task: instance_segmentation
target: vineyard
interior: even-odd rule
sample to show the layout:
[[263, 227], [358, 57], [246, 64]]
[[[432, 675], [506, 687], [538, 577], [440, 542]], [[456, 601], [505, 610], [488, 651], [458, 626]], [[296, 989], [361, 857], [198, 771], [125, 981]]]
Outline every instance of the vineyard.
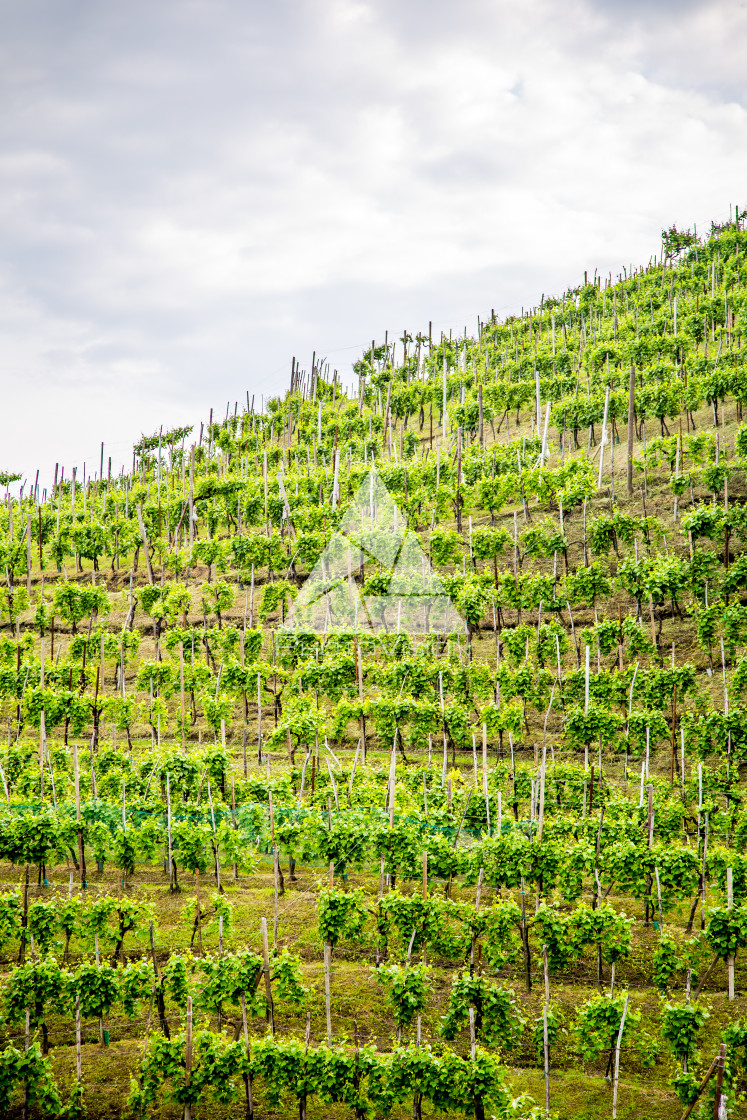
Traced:
[[[287, 393], [256, 406], [249, 394], [196, 429], [161, 430], [134, 445], [131, 468], [114, 474], [103, 444], [96, 471], [57, 470], [50, 488], [4, 473], [0, 525], [0, 1115], [17, 1118], [375, 1118], [745, 1118], [747, 1114], [747, 506], [747, 231], [740, 213], [704, 237], [671, 228], [648, 266], [590, 279], [519, 316], [478, 320], [473, 336], [414, 334], [372, 343], [355, 364], [352, 390], [316, 356], [307, 371], [293, 360]], [[375, 489], [388, 521], [361, 529], [352, 514]]]

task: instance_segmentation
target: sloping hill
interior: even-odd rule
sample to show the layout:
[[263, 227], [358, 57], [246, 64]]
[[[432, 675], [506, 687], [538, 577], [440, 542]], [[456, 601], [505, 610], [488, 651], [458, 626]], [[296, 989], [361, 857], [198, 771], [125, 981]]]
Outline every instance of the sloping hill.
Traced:
[[547, 1098], [558, 1117], [679, 1117], [709, 1073], [693, 1115], [713, 1116], [717, 1092], [733, 1117], [744, 1115], [747, 1053], [747, 836], [742, 769], [747, 749], [747, 424], [741, 422], [747, 391], [747, 233], [739, 216], [704, 239], [672, 229], [662, 236], [662, 256], [630, 275], [589, 279], [519, 318], [485, 320], [474, 338], [414, 334], [370, 348], [355, 365], [359, 391], [351, 400], [325, 364], [292, 368], [289, 391], [258, 411], [229, 406], [223, 420], [140, 438], [130, 474], [80, 479], [59, 474], [50, 493], [9, 486], [0, 514], [0, 701], [8, 738], [0, 750], [0, 912], [3, 1114], [55, 1115], [65, 1101], [99, 1115], [217, 1116], [348, 1115], [530, 1117]]

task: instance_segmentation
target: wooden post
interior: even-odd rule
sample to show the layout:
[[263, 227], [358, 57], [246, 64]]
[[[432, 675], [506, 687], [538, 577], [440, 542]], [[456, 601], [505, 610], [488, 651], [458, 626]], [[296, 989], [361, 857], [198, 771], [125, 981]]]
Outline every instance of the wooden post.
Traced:
[[[242, 1025], [244, 1044], [248, 1060], [251, 1056], [251, 1050], [249, 1041], [247, 1016], [246, 1007], [246, 994], [242, 990], [241, 997]], [[246, 1120], [253, 1120], [254, 1116], [252, 1088], [252, 1079], [250, 1074], [244, 1073], [244, 1078], [246, 1098]]]
[[388, 434], [389, 440], [389, 451], [391, 455], [392, 436], [390, 422], [391, 396], [391, 379], [387, 387], [387, 393], [383, 432], [382, 439], [382, 450], [386, 445]]
[[27, 563], [27, 592], [30, 596], [31, 590], [31, 514], [30, 509], [27, 512], [26, 541]]
[[[193, 1005], [192, 996], [187, 996], [186, 1023], [185, 1060], [185, 1085], [189, 1086], [191, 1079], [192, 1056], [193, 1014]], [[183, 1120], [191, 1120], [191, 1108], [190, 1104], [185, 1104], [184, 1109]]]
[[488, 780], [487, 734], [487, 728], [484, 721], [482, 727], [482, 777], [483, 793], [485, 800], [487, 831], [489, 837], [491, 830]]
[[80, 889], [84, 891], [87, 887], [86, 879], [85, 854], [81, 818], [80, 785], [79, 761], [78, 756], [78, 748], [76, 743], [73, 743], [74, 781], [79, 858]]
[[612, 1114], [613, 1120], [616, 1120], [617, 1114], [617, 1099], [619, 1079], [620, 1051], [629, 1001], [629, 993], [626, 993], [625, 1001], [615, 1049], [615, 1060], [613, 1090], [613, 1103]]
[[[126, 800], [126, 779], [123, 778], [122, 783], [122, 828], [123, 836], [125, 836], [127, 831]], [[122, 887], [124, 888], [126, 884], [126, 871], [123, 867], [122, 874]]]
[[672, 717], [671, 736], [671, 755], [670, 778], [670, 784], [673, 785], [674, 781], [676, 757], [676, 727], [677, 705], [677, 682], [675, 681], [673, 692]]
[[635, 368], [633, 362], [631, 362], [629, 381], [628, 423], [627, 436], [627, 494], [630, 498], [633, 493], [633, 449], [635, 429]]
[[696, 1092], [695, 1098], [682, 1114], [681, 1120], [688, 1120], [697, 1102], [711, 1077], [718, 1067], [722, 1052], [725, 1058], [725, 1044], [722, 1044], [721, 1051], [714, 1058], [699, 1085]]
[[261, 691], [261, 674], [257, 673], [257, 735], [258, 757], [258, 762], [261, 766], [262, 756], [262, 714]]
[[186, 753], [185, 732], [185, 695], [184, 672], [184, 645], [181, 641], [179, 645], [180, 655], [180, 704], [181, 726], [181, 732], [182, 754]]
[[210, 812], [214, 851], [214, 862], [216, 881], [216, 888], [219, 893], [223, 893], [221, 885], [220, 874], [220, 854], [216, 828], [214, 808], [211, 790], [211, 785], [209, 775], [207, 781], [207, 788]]
[[[585, 681], [584, 704], [584, 715], [588, 717], [589, 701], [589, 687], [590, 665], [590, 649], [587, 644], [585, 647]], [[585, 743], [585, 752], [584, 767], [587, 771], [589, 764], [589, 751], [588, 740]]]
[[201, 923], [202, 919], [199, 891], [199, 869], [195, 869], [196, 906], [197, 936], [198, 942], [198, 955], [203, 956], [202, 933], [202, 927]]
[[79, 1084], [82, 1079], [82, 1050], [81, 1027], [80, 994], [76, 994], [76, 1009], [75, 1013], [76, 1035], [76, 1064], [77, 1080]]
[[[235, 781], [233, 774], [231, 777], [231, 806], [232, 824], [234, 831], [238, 831], [237, 827], [236, 814]], [[234, 882], [237, 882], [238, 878], [238, 868], [236, 860], [234, 860], [232, 865], [233, 877]]]
[[604, 463], [604, 452], [607, 435], [607, 424], [609, 407], [610, 389], [609, 383], [606, 387], [602, 426], [600, 442], [600, 454], [597, 489], [601, 489]]
[[714, 1105], [713, 1116], [714, 1120], [722, 1120], [722, 1101], [723, 1083], [726, 1055], [726, 1044], [722, 1042], [716, 1068], [716, 1085], [714, 1099]]
[[273, 1034], [275, 1030], [274, 1017], [274, 1011], [270, 978], [270, 969], [268, 936], [267, 923], [266, 918], [262, 917], [261, 922], [262, 936], [263, 968], [267, 1009], [267, 1021]]
[[155, 1001], [162, 1031], [168, 1039], [170, 1036], [168, 1022], [165, 1015], [165, 1007], [164, 994], [159, 971], [155, 945], [154, 926], [152, 918], [149, 923], [149, 933], [151, 956], [153, 965], [154, 979], [154, 988], [153, 997]]
[[169, 869], [169, 889], [172, 894], [176, 888], [174, 880], [173, 865], [172, 832], [172, 820], [170, 790], [170, 776], [167, 770], [166, 779], [167, 807], [167, 845]]
[[[301, 775], [298, 798], [297, 801], [297, 808], [300, 809], [302, 804], [305, 782], [305, 777], [306, 771], [311, 754], [307, 745], [307, 750], [302, 768]], [[352, 775], [351, 777], [351, 787], [352, 785]]]
[[545, 983], [545, 998], [543, 1010], [543, 1046], [546, 1116], [550, 1117], [550, 1093], [549, 1070], [549, 1049], [548, 1026], [548, 1015], [550, 995], [549, 964], [547, 945], [543, 944], [544, 979]]
[[447, 437], [447, 366], [445, 348], [443, 348], [442, 369], [442, 439], [445, 441]]
[[[361, 749], [362, 741], [362, 735], [357, 744], [352, 767], [350, 780], [348, 786], [347, 796], [348, 802], [348, 807], [350, 807], [353, 789], [359, 754]], [[423, 775], [424, 779], [425, 782], [425, 775]]]
[[0, 779], [2, 783], [7, 803], [10, 803], [9, 789], [5, 773], [3, 769], [2, 764], [0, 764]]
[[546, 773], [546, 764], [547, 748], [543, 744], [542, 752], [542, 756], [539, 797], [538, 826], [538, 831], [537, 838], [540, 845], [542, 841], [544, 814]]
[[663, 935], [663, 914], [661, 890], [660, 879], [657, 865], [654, 868], [657, 891], [658, 911], [659, 915], [660, 935]]
[[[480, 909], [481, 891], [483, 875], [483, 869], [480, 868], [476, 887], [475, 906], [475, 914], [477, 915]], [[475, 956], [476, 934], [474, 931], [471, 936], [470, 957], [470, 976], [474, 975]]]
[[155, 581], [150, 558], [149, 543], [144, 523], [141, 503], [138, 503], [136, 507], [137, 518], [141, 536], [143, 541], [143, 550], [148, 576], [149, 583], [153, 585]]
[[279, 873], [279, 853], [277, 845], [273, 845], [273, 870], [274, 892], [273, 940], [273, 949], [277, 950], [278, 918]]
[[[106, 1044], [105, 1040], [103, 1016], [99, 1016], [99, 1042], [102, 1047]], [[95, 954], [96, 966], [100, 965], [99, 940], [97, 932], [94, 936]]]
[[590, 667], [590, 648], [587, 644], [585, 647], [585, 667], [584, 690], [584, 715], [588, 717], [589, 701], [589, 689]]
[[[359, 701], [362, 707], [364, 700], [362, 650], [359, 644], [356, 641], [356, 655]], [[360, 721], [361, 731], [362, 757], [361, 756], [362, 765], [366, 766], [366, 726], [365, 717], [362, 712]]]
[[648, 599], [649, 613], [651, 632], [651, 636], [652, 646], [654, 647], [654, 651], [658, 654], [658, 647], [656, 633], [654, 613], [652, 596], [649, 594]]
[[[728, 997], [729, 1001], [735, 1000], [735, 954], [730, 954], [727, 959], [728, 977]], [[733, 869], [729, 866], [726, 870], [727, 880], [727, 905], [730, 911], [733, 907]]]
[[709, 832], [709, 813], [707, 810], [704, 815], [705, 816], [702, 859], [701, 872], [701, 929], [704, 929], [705, 923], [706, 899], [706, 877], [707, 855]]
[[479, 438], [480, 446], [483, 452], [485, 448], [484, 429], [483, 389], [482, 383], [478, 387]]
[[329, 941], [324, 941], [324, 969], [325, 991], [325, 1000], [327, 1039], [328, 1045], [332, 1045], [331, 1004], [330, 986], [331, 980], [331, 945]]
[[[46, 758], [46, 737], [45, 714], [43, 707], [40, 716], [39, 758], [40, 780], [40, 806], [43, 807], [44, 799], [44, 774]], [[40, 682], [41, 690], [44, 690], [45, 684], [45, 642], [43, 636], [40, 641]]]

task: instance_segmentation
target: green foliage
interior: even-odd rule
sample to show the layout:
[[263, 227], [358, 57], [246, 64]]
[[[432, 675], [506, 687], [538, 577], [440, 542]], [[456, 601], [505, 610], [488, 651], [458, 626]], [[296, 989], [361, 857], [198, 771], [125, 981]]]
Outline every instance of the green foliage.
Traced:
[[666, 993], [682, 966], [682, 962], [677, 950], [676, 943], [671, 936], [663, 935], [652, 955], [654, 985], [661, 994]]
[[297, 594], [297, 585], [287, 580], [281, 580], [267, 584], [263, 593], [260, 608], [260, 618], [264, 621], [275, 611], [280, 608], [282, 615], [287, 611], [288, 604]]
[[277, 995], [282, 999], [296, 1006], [303, 1006], [306, 1002], [309, 989], [303, 983], [302, 973], [299, 956], [290, 953], [286, 948], [282, 953], [275, 956], [272, 962], [271, 980], [276, 986]]
[[464, 542], [461, 536], [453, 530], [437, 529], [430, 536], [430, 553], [434, 564], [441, 567], [460, 562], [463, 554]]
[[220, 627], [222, 624], [222, 614], [233, 606], [235, 594], [231, 585], [224, 581], [217, 581], [213, 583], [203, 584], [200, 590], [206, 614], [215, 614]]
[[705, 936], [713, 951], [720, 959], [724, 960], [730, 955], [736, 955], [738, 950], [747, 946], [747, 904], [742, 903], [731, 908], [723, 906], [709, 908]]
[[85, 586], [71, 582], [55, 583], [52, 600], [52, 612], [71, 624], [74, 634], [77, 629], [77, 624], [84, 618], [90, 615], [108, 615], [110, 607], [108, 597], [104, 589], [97, 586]]
[[569, 709], [566, 718], [566, 738], [571, 746], [582, 747], [598, 742], [600, 737], [603, 744], [612, 742], [616, 737], [623, 721], [621, 717], [609, 711], [600, 705], [590, 703], [586, 714], [581, 706]]
[[446, 1039], [453, 1039], [468, 1021], [470, 1007], [474, 1010], [476, 1037], [488, 1045], [499, 1045], [505, 1049], [512, 1049], [520, 1040], [526, 1021], [521, 1015], [512, 992], [489, 982], [481, 975], [470, 976], [469, 972], [462, 972], [454, 977], [446, 1016], [442, 1018], [441, 1032]]
[[661, 1014], [661, 1035], [670, 1046], [675, 1057], [681, 1060], [688, 1061], [695, 1049], [698, 1035], [709, 1016], [707, 1011], [697, 1002], [678, 1004], [668, 1003], [663, 1006]]
[[67, 973], [59, 967], [54, 957], [47, 957], [41, 960], [29, 962], [13, 969], [6, 981], [3, 990], [3, 1002], [5, 1015], [12, 1022], [23, 1021], [27, 1012], [32, 1027], [43, 1026], [47, 1015], [52, 1011], [62, 1015], [69, 1011], [70, 991], [70, 979]]
[[73, 996], [80, 999], [81, 1014], [85, 1017], [98, 1018], [108, 1014], [120, 995], [120, 975], [109, 964], [97, 964], [93, 962], [85, 962], [76, 969], [71, 981], [70, 989]]
[[242, 1040], [231, 1043], [223, 1036], [203, 1030], [196, 1032], [193, 1041], [192, 1066], [188, 1080], [186, 1074], [184, 1034], [167, 1039], [159, 1035], [152, 1037], [145, 1055], [141, 1061], [139, 1083], [132, 1080], [128, 1106], [134, 1116], [143, 1116], [160, 1099], [180, 1107], [187, 1104], [193, 1107], [212, 1101], [225, 1106], [238, 1095], [241, 1078], [249, 1069], [247, 1052]]
[[[544, 1012], [535, 1019], [532, 1036], [537, 1060], [540, 1065], [544, 1063], [545, 1025]], [[548, 1053], [555, 1046], [559, 1039], [561, 1031], [561, 1022], [557, 1011], [552, 1007], [548, 1007], [547, 1014], [547, 1031]]]
[[34, 1042], [27, 1051], [20, 1051], [10, 1044], [0, 1051], [0, 1112], [10, 1116], [12, 1104], [17, 1097], [17, 1104], [24, 1096], [30, 1106], [38, 1106], [43, 1115], [54, 1116], [61, 1114], [63, 1106], [54, 1079], [49, 1060], [43, 1057], [38, 1043]]
[[[619, 1034], [625, 1000], [624, 993], [619, 993], [611, 999], [608, 995], [594, 997], [584, 1003], [578, 1010], [575, 1031], [580, 1053], [584, 1061], [591, 1061], [601, 1054], [609, 1052], [615, 1047]], [[628, 1050], [633, 1036], [640, 1024], [641, 1013], [629, 1006], [625, 1021], [621, 1043]]]
[[409, 1026], [416, 1015], [425, 1010], [429, 989], [429, 968], [422, 964], [402, 966], [393, 964], [380, 966], [374, 970], [378, 983], [384, 987], [387, 1001], [399, 1029]]
[[[651, 999], [635, 994], [621, 1054], [648, 1062], [658, 1044], [691, 1068], [718, 1043], [700, 1005], [679, 1000], [687, 971], [694, 986], [709, 957], [740, 956], [747, 941], [744, 779], [747, 733], [747, 506], [743, 503], [747, 426], [733, 423], [747, 402], [743, 337], [747, 331], [747, 235], [741, 217], [703, 239], [671, 227], [662, 238], [664, 260], [610, 285], [585, 282], [519, 317], [481, 322], [479, 337], [404, 338], [363, 353], [354, 400], [318, 366], [264, 406], [212, 422], [188, 451], [185, 428], [138, 441], [134, 474], [81, 484], [58, 479], [49, 496], [9, 490], [0, 506], [0, 702], [3, 724], [0, 855], [8, 873], [0, 901], [0, 943], [9, 962], [1, 999], [4, 1023], [18, 1035], [27, 1013], [45, 1048], [53, 1015], [69, 1027], [76, 991], [88, 1015], [147, 1016], [176, 1032], [189, 995], [196, 1009], [194, 1078], [187, 1084], [183, 1037], [150, 1042], [132, 1100], [134, 1111], [242, 1112], [252, 1082], [264, 1108], [340, 1106], [360, 1116], [415, 1112], [531, 1114], [531, 1106], [511, 1101], [497, 1058], [478, 1049], [473, 1063], [448, 1048], [307, 1047], [294, 1038], [241, 1038], [240, 1014], [264, 1015], [260, 958], [249, 949], [196, 958], [164, 945], [154, 961], [135, 958], [166, 880], [167, 815], [177, 892], [188, 873], [202, 872], [201, 929], [214, 938], [220, 919], [233, 945], [231, 898], [240, 910], [245, 882], [212, 895], [214, 862], [251, 874], [271, 845], [268, 805], [282, 858], [395, 879], [377, 903], [356, 891], [322, 891], [317, 936], [365, 952], [367, 914], [374, 912], [379, 981], [401, 1030], [425, 1007], [429, 976], [417, 959], [421, 950], [458, 970], [443, 1030], [458, 1037], [472, 1008], [484, 1043], [517, 1046], [523, 1028], [513, 998], [493, 974], [535, 977], [544, 946], [552, 973], [618, 964], [633, 955], [633, 921], [616, 900], [627, 896], [650, 922], [659, 883], [667, 933], [652, 939], [646, 961], [663, 1002], [656, 1044], [640, 1030], [639, 1011], [651, 1019]], [[373, 460], [406, 525], [425, 543], [469, 629], [469, 638], [384, 632], [380, 613], [372, 631], [299, 634], [280, 626], [295, 594], [344, 520]], [[633, 462], [635, 499], [619, 507], [612, 492], [597, 493], [599, 428], [607, 394], [614, 439], [625, 440], [630, 364], [635, 370], [635, 422], [647, 424], [645, 447]], [[20, 1111], [25, 1071], [32, 1114], [80, 1116], [82, 1094], [41, 1104], [32, 1083], [48, 1084], [31, 1044], [28, 1056], [7, 1050], [6, 1112]], [[578, 1013], [579, 1052], [590, 1061], [611, 1059], [621, 1007], [620, 995], [591, 1000]], [[388, 534], [378, 524], [350, 578], [363, 595], [388, 595], [397, 555], [379, 552]], [[276, 1002], [300, 1009], [308, 999], [299, 960], [286, 949], [273, 954], [270, 977]], [[700, 894], [706, 816], [708, 901], [723, 897], [730, 869], [735, 906], [706, 906], [706, 932], [689, 939], [677, 931]], [[731, 1024], [724, 1082], [730, 1101], [743, 1090], [747, 1031]], [[526, 430], [536, 405], [536, 379], [552, 420], [547, 453]], [[81, 842], [89, 887], [64, 899], [66, 875], [79, 859]], [[432, 419], [462, 429], [460, 449], [427, 437]], [[103, 893], [97, 878], [108, 860], [124, 880], [120, 898]], [[188, 902], [175, 945], [196, 933], [196, 901]], [[397, 766], [391, 827], [386, 756], [396, 743]], [[541, 1060], [542, 1023], [533, 1013], [526, 1042]], [[203, 1033], [199, 1016], [221, 1015], [229, 1034]], [[694, 1098], [695, 1069], [674, 1081], [681, 1100]], [[588, 711], [584, 705], [583, 646], [592, 650]], [[487, 742], [487, 798], [479, 773], [483, 723]], [[459, 893], [483, 876], [480, 908]], [[654, 841], [647, 843], [647, 783], [652, 787]], [[561, 1015], [552, 1009], [547, 1031], [556, 1050]], [[396, 457], [383, 437], [387, 403]], [[647, 744], [651, 776], [636, 776]], [[152, 907], [133, 888], [145, 875]], [[594, 776], [568, 758], [584, 751]], [[542, 788], [537, 767], [542, 747], [548, 759]], [[425, 851], [430, 890], [419, 891]], [[335, 459], [339, 501], [330, 498]], [[90, 964], [96, 944], [108, 964]]]
[[342, 938], [354, 940], [361, 937], [366, 921], [366, 913], [363, 890], [359, 889], [347, 893], [334, 889], [326, 888], [320, 892], [318, 907], [318, 926], [321, 939], [327, 942], [334, 948]]
[[212, 854], [211, 845], [212, 833], [210, 827], [207, 823], [201, 823], [185, 820], [177, 822], [172, 831], [172, 835], [176, 857], [187, 871], [205, 873], [212, 862]]

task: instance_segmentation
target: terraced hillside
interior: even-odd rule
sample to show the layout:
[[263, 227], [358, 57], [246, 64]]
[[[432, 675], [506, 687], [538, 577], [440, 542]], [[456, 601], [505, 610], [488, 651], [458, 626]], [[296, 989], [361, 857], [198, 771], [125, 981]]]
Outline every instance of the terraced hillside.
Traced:
[[[257, 411], [250, 396], [198, 430], [162, 430], [135, 445], [131, 472], [112, 477], [103, 457], [93, 478], [59, 470], [50, 492], [8, 475], [0, 515], [0, 699], [6, 740], [0, 749], [0, 1114], [11, 1116], [299, 1117], [657, 1117], [747, 1116], [747, 820], [742, 769], [747, 755], [747, 365], [747, 233], [739, 216], [704, 239], [670, 229], [657, 260], [614, 279], [595, 276], [518, 318], [483, 320], [475, 337], [412, 335], [370, 346], [355, 367], [359, 391], [351, 398], [325, 363], [292, 367], [289, 391]], [[372, 484], [380, 487], [391, 551], [349, 514]], [[412, 623], [412, 595], [448, 596], [451, 624]]]

